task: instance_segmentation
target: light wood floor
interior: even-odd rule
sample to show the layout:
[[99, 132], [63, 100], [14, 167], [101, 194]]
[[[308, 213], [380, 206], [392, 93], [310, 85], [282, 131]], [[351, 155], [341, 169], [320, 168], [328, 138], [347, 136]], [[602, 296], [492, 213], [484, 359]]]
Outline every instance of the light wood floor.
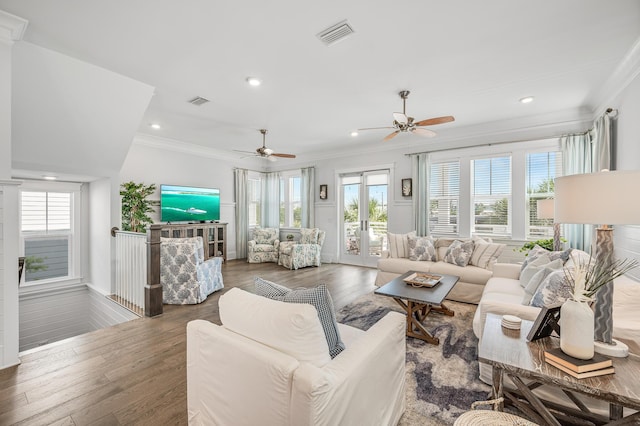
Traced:
[[337, 310], [362, 295], [373, 291], [376, 269], [326, 263], [319, 268], [305, 268], [294, 272], [273, 264], [249, 264], [241, 260], [227, 262], [223, 267], [225, 289], [212, 295], [201, 305], [164, 305], [164, 315], [154, 318], [143, 318], [75, 337], [21, 354], [21, 365], [0, 371], [0, 425], [147, 425], [187, 425], [186, 384], [186, 323], [193, 319], [204, 319], [219, 323], [218, 298], [232, 286], [252, 290], [255, 275], [292, 287], [312, 287], [321, 283], [328, 284]]

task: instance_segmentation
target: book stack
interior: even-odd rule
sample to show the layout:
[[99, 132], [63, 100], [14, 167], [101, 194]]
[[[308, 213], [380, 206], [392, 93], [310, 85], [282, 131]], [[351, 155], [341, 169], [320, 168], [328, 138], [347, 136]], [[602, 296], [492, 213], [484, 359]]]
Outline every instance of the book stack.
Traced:
[[577, 359], [566, 354], [559, 348], [545, 350], [545, 361], [549, 364], [578, 379], [605, 375], [614, 373], [614, 368], [611, 359], [600, 354], [596, 353], [592, 359], [586, 360]]

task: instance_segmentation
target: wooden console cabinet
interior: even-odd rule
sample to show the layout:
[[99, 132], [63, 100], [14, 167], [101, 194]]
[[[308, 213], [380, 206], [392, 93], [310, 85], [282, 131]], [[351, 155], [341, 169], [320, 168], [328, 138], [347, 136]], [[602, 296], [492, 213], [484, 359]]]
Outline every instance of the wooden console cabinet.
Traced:
[[179, 238], [185, 238], [199, 236], [203, 237], [205, 256], [205, 260], [211, 257], [222, 257], [226, 262], [227, 254], [227, 223], [200, 223], [196, 224], [170, 224], [152, 225], [151, 230], [160, 229], [160, 237]]

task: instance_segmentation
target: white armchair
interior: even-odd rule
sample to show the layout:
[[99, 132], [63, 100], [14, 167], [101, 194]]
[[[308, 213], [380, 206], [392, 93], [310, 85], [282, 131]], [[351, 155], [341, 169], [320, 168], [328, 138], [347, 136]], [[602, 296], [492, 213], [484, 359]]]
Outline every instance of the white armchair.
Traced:
[[337, 325], [346, 348], [332, 360], [328, 354], [328, 347], [316, 309], [310, 304], [279, 302], [234, 287], [221, 297], [219, 303], [222, 327], [203, 320], [191, 321], [187, 326], [187, 389], [189, 425], [296, 425], [396, 425], [405, 409], [405, 316], [391, 311], [366, 332], [341, 324]]

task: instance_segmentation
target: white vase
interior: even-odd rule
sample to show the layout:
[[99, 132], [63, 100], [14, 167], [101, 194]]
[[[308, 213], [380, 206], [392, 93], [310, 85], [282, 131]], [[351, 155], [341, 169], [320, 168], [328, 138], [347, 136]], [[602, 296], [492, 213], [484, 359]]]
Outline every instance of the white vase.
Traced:
[[588, 303], [568, 300], [563, 303], [560, 313], [560, 347], [563, 352], [572, 357], [586, 360], [591, 359], [594, 355], [594, 313]]

